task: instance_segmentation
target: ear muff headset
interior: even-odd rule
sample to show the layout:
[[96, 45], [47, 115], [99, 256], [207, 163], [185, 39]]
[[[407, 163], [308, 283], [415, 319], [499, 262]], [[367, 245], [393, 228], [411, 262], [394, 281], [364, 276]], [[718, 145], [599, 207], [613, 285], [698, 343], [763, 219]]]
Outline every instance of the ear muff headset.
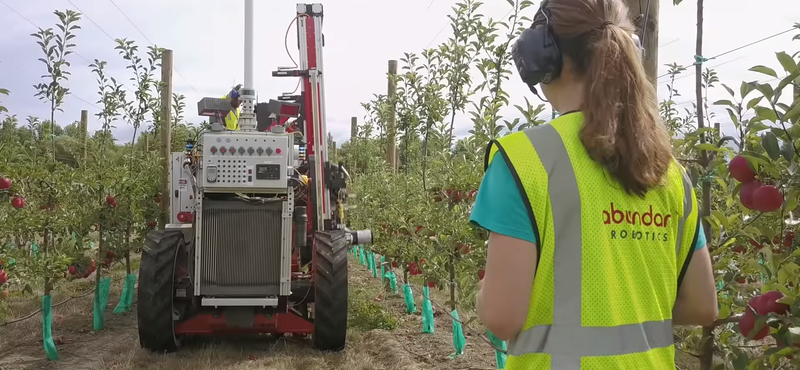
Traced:
[[[549, 0], [545, 0], [541, 4], [537, 14], [544, 18], [545, 23], [533, 26], [524, 30], [512, 47], [511, 54], [520, 77], [528, 86], [534, 94], [539, 95], [535, 86], [541, 83], [549, 83], [560, 76], [563, 65], [562, 55], [557, 44], [555, 35], [550, 24], [550, 13], [547, 7]], [[631, 35], [643, 59], [645, 52], [637, 35]]]
[[538, 95], [535, 86], [541, 83], [549, 83], [560, 75], [563, 63], [562, 56], [549, 23], [549, 11], [547, 5], [549, 1], [545, 0], [540, 6], [538, 12], [545, 20], [544, 24], [532, 26], [524, 30], [512, 47], [512, 56], [518, 72], [523, 81], [528, 85], [532, 92]]

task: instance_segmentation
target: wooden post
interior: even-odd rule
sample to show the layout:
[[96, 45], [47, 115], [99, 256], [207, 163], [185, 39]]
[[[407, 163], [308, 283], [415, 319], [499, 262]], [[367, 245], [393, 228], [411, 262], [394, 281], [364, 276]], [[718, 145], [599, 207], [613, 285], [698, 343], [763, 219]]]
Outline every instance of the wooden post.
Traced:
[[351, 141], [355, 138], [356, 138], [358, 134], [357, 117], [351, 117]]
[[87, 151], [88, 143], [88, 110], [81, 110], [80, 128], [83, 136], [83, 142], [82, 159], [85, 167], [88, 163], [88, 149]]
[[332, 142], [332, 146], [331, 161], [334, 162], [338, 162], [337, 149], [337, 145], [336, 141], [334, 141]]
[[173, 88], [172, 84], [173, 64], [173, 50], [165, 49], [162, 54], [161, 69], [161, 81], [162, 85], [161, 96], [161, 112], [159, 125], [160, 137], [160, 150], [162, 167], [161, 170], [161, 203], [160, 208], [159, 227], [163, 230], [165, 226], [169, 221], [170, 215], [170, 203], [172, 198], [169, 193], [169, 175], [171, 163], [171, 119], [172, 97]]
[[396, 92], [396, 86], [395, 77], [397, 73], [397, 60], [388, 60], [388, 78], [387, 97], [391, 105], [387, 125], [387, 161], [390, 165], [393, 173], [397, 170], [396, 140], [396, 116], [394, 108], [394, 103]]
[[629, 13], [632, 18], [637, 19], [636, 25], [638, 29], [638, 34], [645, 49], [644, 67], [649, 80], [657, 87], [658, 61], [659, 5], [659, 0], [649, 0], [645, 1], [637, 0], [625, 0], [626, 5], [629, 7]]

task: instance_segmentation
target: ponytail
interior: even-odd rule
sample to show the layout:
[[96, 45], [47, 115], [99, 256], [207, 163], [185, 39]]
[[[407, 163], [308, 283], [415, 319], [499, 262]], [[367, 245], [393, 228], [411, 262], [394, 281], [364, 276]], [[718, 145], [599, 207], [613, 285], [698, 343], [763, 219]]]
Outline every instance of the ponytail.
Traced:
[[580, 37], [586, 53], [582, 56], [570, 55], [584, 75], [585, 86], [582, 110], [585, 117], [585, 123], [580, 134], [581, 140], [591, 158], [603, 166], [620, 184], [627, 193], [642, 196], [650, 189], [662, 184], [673, 157], [669, 134], [658, 113], [655, 88], [646, 76], [639, 51], [627, 30], [615, 24], [606, 24]]

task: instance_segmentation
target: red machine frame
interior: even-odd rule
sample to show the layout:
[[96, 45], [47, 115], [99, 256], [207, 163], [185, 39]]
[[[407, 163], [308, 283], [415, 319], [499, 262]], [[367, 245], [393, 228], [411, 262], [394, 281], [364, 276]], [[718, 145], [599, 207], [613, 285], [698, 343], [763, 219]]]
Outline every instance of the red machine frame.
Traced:
[[[321, 4], [298, 4], [296, 17], [298, 36], [298, 48], [300, 52], [300, 64], [296, 70], [281, 70], [273, 72], [273, 77], [301, 77], [301, 115], [306, 141], [306, 158], [309, 165], [313, 163], [314, 167], [309, 169], [310, 186], [314, 186], [316, 191], [308, 194], [307, 223], [308, 242], [312, 247], [312, 255], [311, 268], [316, 265], [316, 247], [313, 236], [315, 231], [329, 229], [330, 198], [326, 189], [324, 176], [316, 176], [324, 171], [324, 164], [327, 158], [327, 149], [324, 102], [324, 79], [322, 75], [322, 54], [323, 40], [321, 30], [323, 12]], [[254, 318], [252, 327], [232, 327], [227, 324], [223, 313], [202, 312], [196, 314], [184, 321], [176, 324], [174, 329], [176, 335], [197, 335], [257, 333], [265, 333], [303, 335], [314, 334], [314, 323], [292, 312], [286, 298], [281, 298], [276, 312], [257, 312]], [[293, 248], [291, 265], [293, 282], [305, 281], [309, 283], [309, 290], [313, 289], [314, 271], [302, 272], [299, 248]]]

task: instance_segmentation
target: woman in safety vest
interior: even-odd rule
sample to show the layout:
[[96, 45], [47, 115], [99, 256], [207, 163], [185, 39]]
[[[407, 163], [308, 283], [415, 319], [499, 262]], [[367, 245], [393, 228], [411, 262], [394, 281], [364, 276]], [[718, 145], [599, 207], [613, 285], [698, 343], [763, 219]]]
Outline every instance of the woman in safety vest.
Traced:
[[548, 124], [512, 133], [488, 144], [484, 175], [470, 221], [490, 231], [485, 276], [480, 285], [476, 304], [480, 319], [497, 338], [508, 340], [508, 369], [563, 370], [674, 370], [673, 325], [711, 325], [717, 317], [716, 291], [710, 258], [691, 180], [672, 155], [670, 137], [658, 113], [655, 87], [648, 81], [641, 60], [642, 50], [637, 48], [633, 25], [623, 0], [545, 0], [534, 18], [533, 26], [523, 32], [511, 51], [521, 78], [535, 94], [538, 83], [556, 111], [565, 113]]
[[225, 117], [225, 128], [228, 130], [239, 130], [238, 119], [239, 119], [241, 102], [239, 90], [242, 85], [238, 85], [229, 93], [221, 98], [230, 100], [231, 108], [229, 112]]

